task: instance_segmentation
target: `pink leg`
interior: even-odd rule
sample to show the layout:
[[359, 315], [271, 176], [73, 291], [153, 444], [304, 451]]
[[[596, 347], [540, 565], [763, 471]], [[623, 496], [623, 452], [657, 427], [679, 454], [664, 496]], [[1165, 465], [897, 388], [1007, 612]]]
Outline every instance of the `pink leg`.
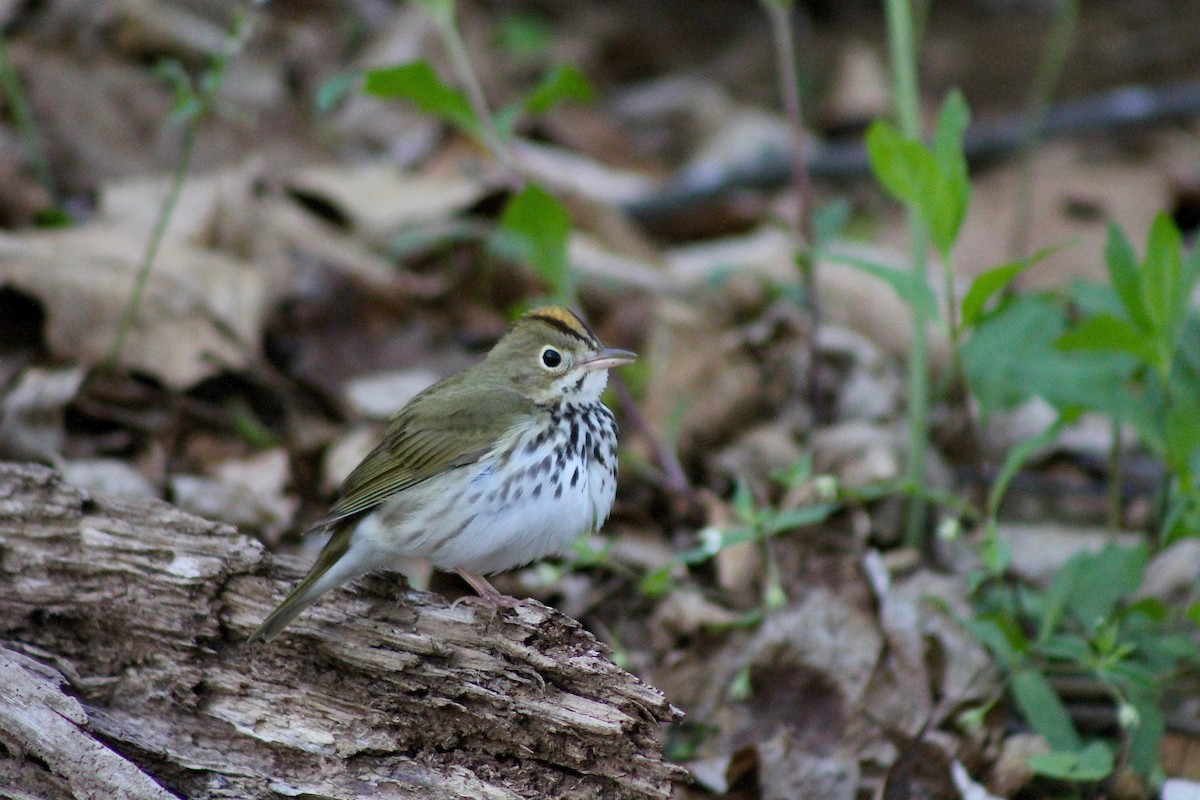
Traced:
[[514, 607], [522, 601], [499, 592], [484, 576], [469, 571], [460, 567], [455, 570], [476, 592], [481, 600], [492, 607]]

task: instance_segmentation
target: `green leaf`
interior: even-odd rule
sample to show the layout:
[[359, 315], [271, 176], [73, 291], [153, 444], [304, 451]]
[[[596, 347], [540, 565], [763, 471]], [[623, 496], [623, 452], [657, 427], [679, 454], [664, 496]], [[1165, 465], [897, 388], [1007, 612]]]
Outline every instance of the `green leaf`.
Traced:
[[935, 129], [933, 152], [942, 173], [948, 176], [960, 176], [965, 181], [967, 174], [967, 166], [962, 147], [962, 140], [970, 120], [969, 109], [960, 91], [956, 89], [949, 93], [940, 107]]
[[1187, 472], [1193, 455], [1200, 447], [1200, 397], [1184, 396], [1180, 393], [1166, 410], [1164, 425], [1164, 438], [1167, 466], [1176, 476]]
[[938, 181], [923, 193], [924, 200], [921, 205], [931, 241], [944, 261], [950, 261], [951, 252], [966, 212], [966, 198], [958, 196], [958, 190], [950, 183]]
[[752, 525], [756, 523], [759, 516], [752, 491], [748, 483], [744, 480], [738, 480], [735, 484], [732, 500], [732, 507], [739, 520], [746, 525]]
[[397, 98], [409, 101], [425, 112], [436, 115], [476, 138], [481, 135], [482, 125], [475, 115], [466, 96], [463, 92], [444, 83], [427, 62], [420, 60], [389, 67], [369, 70], [364, 74], [364, 91], [373, 96], [386, 99]]
[[1012, 554], [1008, 543], [997, 534], [994, 518], [990, 518], [986, 523], [987, 535], [980, 548], [979, 555], [988, 573], [993, 576], [1000, 576], [1006, 571], [1011, 562]]
[[962, 150], [962, 138], [969, 122], [969, 111], [961, 93], [956, 90], [949, 94], [940, 108], [934, 136], [933, 154], [937, 167], [937, 179], [931, 186], [926, 186], [922, 196], [924, 216], [928, 225], [931, 239], [944, 259], [949, 259], [951, 248], [956, 240], [969, 203], [970, 189], [967, 163]]
[[972, 327], [981, 316], [985, 305], [992, 296], [1003, 289], [1030, 265], [1030, 261], [1018, 261], [1001, 265], [988, 270], [975, 278], [961, 301], [960, 312], [961, 325], [965, 328]]
[[1136, 255], [1129, 241], [1115, 224], [1109, 223], [1107, 231], [1107, 239], [1104, 256], [1113, 288], [1116, 292], [1127, 314], [1137, 328], [1145, 332], [1152, 332], [1153, 326], [1146, 311], [1142, 288], [1142, 278]]
[[500, 253], [526, 262], [547, 282], [558, 299], [565, 300], [570, 293], [570, 278], [567, 259], [567, 244], [571, 226], [571, 220], [565, 208], [551, 195], [536, 184], [530, 184], [510, 198], [501, 215], [496, 233], [492, 241], [493, 247]]
[[1130, 762], [1135, 770], [1143, 776], [1151, 776], [1159, 764], [1159, 747], [1165, 731], [1165, 720], [1158, 699], [1153, 696], [1137, 698], [1134, 704], [1138, 712], [1139, 721], [1136, 727], [1130, 732], [1129, 745]]
[[550, 41], [551, 28], [546, 19], [535, 13], [518, 13], [507, 13], [501, 18], [497, 27], [496, 39], [498, 47], [512, 56], [526, 61], [536, 59], [545, 52]]
[[511, 141], [516, 125], [524, 111], [523, 105], [518, 100], [506, 104], [492, 112], [493, 124], [501, 143]]
[[1076, 586], [1081, 579], [1084, 565], [1082, 559], [1077, 555], [1068, 559], [1056, 573], [1045, 595], [1041, 620], [1037, 637], [1038, 642], [1044, 644], [1048, 642], [1051, 636], [1057, 630], [1070, 599], [1076, 590]]
[[1086, 641], [1077, 636], [1073, 635], [1051, 635], [1038, 648], [1039, 652], [1048, 658], [1056, 659], [1068, 662], [1081, 667], [1092, 660], [1092, 652]]
[[37, 210], [34, 217], [34, 223], [37, 228], [46, 229], [70, 227], [76, 224], [76, 220], [69, 215], [66, 211], [57, 206], [47, 206], [47, 207]]
[[529, 112], [536, 114], [542, 113], [561, 101], [570, 100], [581, 103], [591, 103], [595, 97], [592, 85], [580, 70], [570, 65], [558, 65], [547, 72], [525, 98], [524, 105]]
[[1058, 750], [1047, 754], [1037, 754], [1029, 756], [1027, 764], [1035, 773], [1059, 780], [1078, 782], [1094, 782], [1102, 780], [1111, 774], [1115, 765], [1114, 756], [1110, 747], [1102, 742], [1094, 742], [1081, 750], [1069, 751]]
[[893, 125], [879, 120], [867, 130], [866, 145], [873, 172], [888, 193], [917, 210], [924, 221], [931, 240], [944, 259], [948, 259], [966, 213], [970, 188], [966, 162], [963, 156], [961, 140], [969, 119], [969, 113], [961, 95], [956, 92], [948, 96], [940, 108], [932, 152], [920, 142], [903, 136]]
[[968, 631], [974, 636], [995, 656], [1001, 667], [1009, 670], [1021, 662], [1028, 651], [1028, 642], [1020, 628], [1010, 617], [997, 613], [987, 613], [966, 620], [964, 624]]
[[1089, 631], [1095, 631], [1100, 623], [1111, 615], [1119, 601], [1134, 592], [1141, 583], [1149, 556], [1148, 549], [1145, 545], [1121, 546], [1111, 543], [1095, 554], [1079, 554], [1071, 558], [1081, 560], [1081, 579], [1076, 585], [1076, 589], [1069, 598], [1068, 605], [1076, 619]]
[[665, 596], [673, 586], [672, 572], [676, 566], [675, 561], [653, 570], [642, 577], [638, 584], [638, 589], [640, 593], [649, 598], [657, 598]]
[[1033, 454], [1043, 449], [1057, 440], [1064, 428], [1079, 415], [1064, 412], [1039, 434], [1018, 444], [1008, 452], [989, 492], [986, 508], [988, 518], [994, 520], [998, 513], [1000, 503], [1011, 481]]
[[1054, 342], [1067, 328], [1066, 314], [1056, 300], [1047, 296], [1018, 295], [980, 322], [960, 351], [968, 385], [978, 401], [984, 418], [998, 409], [1011, 407], [1032, 397], [1040, 397], [1061, 411], [1082, 408], [1107, 414], [1120, 421], [1151, 428], [1159, 424], [1159, 410], [1130, 388], [1129, 380], [1138, 363], [1123, 352], [1067, 351], [1055, 347]]
[[1057, 347], [1067, 350], [1115, 351], [1129, 354], [1149, 365], [1157, 365], [1159, 357], [1153, 336], [1138, 330], [1128, 322], [1107, 314], [1101, 314], [1085, 320], [1058, 338], [1055, 343]]
[[1081, 739], [1064, 705], [1040, 671], [1032, 668], [1025, 668], [1014, 673], [1010, 683], [1010, 691], [1024, 718], [1036, 732], [1042, 735], [1056, 751], [1078, 751], [1082, 745]]
[[831, 260], [851, 266], [888, 283], [902, 300], [914, 308], [921, 309], [926, 319], [940, 319], [936, 297], [927, 283], [916, 280], [912, 274], [883, 264], [841, 253], [829, 255]]
[[780, 512], [770, 515], [764, 527], [764, 534], [772, 535], [824, 522], [831, 516], [840, 509], [840, 505], [835, 503], [821, 503]]
[[1179, 321], [1181, 258], [1182, 241], [1179, 229], [1168, 214], [1160, 212], [1153, 221], [1148, 235], [1145, 259], [1142, 272], [1143, 280], [1142, 288], [1146, 309], [1156, 330], [1169, 350], [1173, 350], [1173, 340]]
[[1000, 265], [986, 271], [975, 278], [961, 302], [960, 317], [962, 328], [970, 328], [981, 318], [985, 306], [990, 298], [1003, 289], [1022, 272], [1027, 268], [1061, 249], [1065, 245], [1056, 245], [1041, 249], [1025, 259]]
[[905, 138], [891, 123], [877, 119], [867, 130], [865, 141], [872, 171], [884, 189], [896, 199], [907, 204], [919, 206], [922, 194], [936, 179], [938, 167], [934, 158], [921, 143]]

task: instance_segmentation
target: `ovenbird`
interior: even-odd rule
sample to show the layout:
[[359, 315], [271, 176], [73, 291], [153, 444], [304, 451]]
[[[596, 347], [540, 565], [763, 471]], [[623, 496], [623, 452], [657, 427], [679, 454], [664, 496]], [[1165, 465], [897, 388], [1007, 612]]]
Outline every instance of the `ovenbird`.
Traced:
[[492, 587], [483, 574], [507, 570], [562, 551], [580, 534], [598, 528], [609, 515], [616, 489], [616, 422], [600, 399], [610, 368], [635, 360], [632, 352], [604, 347], [576, 315], [564, 308], [539, 308], [523, 316], [479, 363], [422, 391], [395, 415], [381, 443], [347, 476], [333, 509], [313, 527], [332, 534], [307, 576], [249, 638], [269, 641], [323, 593], [367, 573], [413, 557], [425, 558], [436, 568], [456, 571], [490, 604], [513, 601]]

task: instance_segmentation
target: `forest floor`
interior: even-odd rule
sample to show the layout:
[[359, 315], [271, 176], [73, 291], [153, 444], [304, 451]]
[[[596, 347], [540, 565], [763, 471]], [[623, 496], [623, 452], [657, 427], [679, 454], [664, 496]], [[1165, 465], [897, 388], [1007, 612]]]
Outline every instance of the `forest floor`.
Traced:
[[[608, 525], [563, 559], [496, 576], [498, 589], [561, 609], [610, 647], [618, 664], [659, 689], [687, 718], [661, 732], [667, 757], [692, 773], [676, 798], [827, 798], [1003, 796], [1149, 796], [1148, 784], [1121, 771], [1102, 784], [1038, 780], [1025, 756], [1049, 751], [1003, 692], [1009, 675], [965, 622], [982, 614], [971, 591], [985, 533], [961, 504], [981, 505], [1006, 456], [1054, 422], [1055, 411], [1037, 399], [982, 416], [955, 378], [953, 348], [942, 329], [932, 330], [929, 497], [926, 526], [916, 538], [903, 534], [911, 497], [892, 490], [907, 475], [906, 382], [911, 309], [887, 284], [837, 259], [815, 265], [820, 317], [805, 296], [789, 230], [799, 199], [777, 164], [794, 144], [780, 105], [769, 21], [758, 2], [711, 0], [702, 3], [479, 0], [460, 4], [457, 16], [485, 95], [495, 109], [526, 92], [551, 65], [570, 63], [595, 87], [592, 103], [565, 103], [517, 124], [514, 157], [570, 211], [569, 294], [604, 343], [640, 353], [610, 396], [622, 430], [618, 498]], [[0, 460], [48, 462], [86, 491], [162, 499], [198, 516], [229, 523], [274, 551], [311, 559], [323, 543], [303, 536], [400, 406], [425, 386], [480, 359], [518, 311], [555, 293], [548, 277], [490, 247], [488, 236], [512, 190], [511, 177], [489, 153], [412, 104], [370, 97], [351, 79], [339, 95], [330, 88], [360, 70], [423, 58], [450, 75], [443, 42], [420, 3], [282, 1], [249, 8], [243, 41], [230, 41], [229, 3], [207, 0], [0, 3], [10, 82], [0, 112]], [[1045, 247], [1064, 245], [1020, 275], [1019, 292], [1060, 294], [1077, 281], [1108, 281], [1103, 253], [1112, 221], [1140, 248], [1154, 215], [1167, 211], [1188, 234], [1200, 221], [1200, 108], [1142, 125], [1092, 118], [1026, 154], [1006, 145], [972, 160], [970, 208], [954, 251], [954, 292], [990, 268]], [[794, 18], [808, 127], [813, 203], [848, 202], [843, 239], [858, 258], [905, 265], [909, 224], [872, 178], [859, 145], [870, 120], [890, 114], [887, 30], [876, 3], [801, 3]], [[1038, 451], [1008, 487], [995, 532], [1011, 554], [1007, 579], [1043, 590], [1076, 553], [1155, 541], [1166, 472], [1143, 448], [1122, 451], [1120, 495], [1112, 491], [1113, 422], [1086, 414]], [[1002, 127], [1027, 109], [1051, 15], [1041, 4], [976, 1], [933, 5], [921, 42], [920, 79], [927, 124], [948, 90], [960, 87], [979, 125]], [[1129, 87], [1172, 88], [1200, 78], [1200, 2], [1149, 4], [1123, 0], [1083, 10], [1052, 102], [1082, 100]], [[197, 80], [224, 47], [232, 51], [211, 111], [196, 128], [190, 163], [126, 340], [105, 370], [190, 130], [180, 80]], [[1200, 781], [1200, 727], [1186, 683], [1167, 694], [1159, 776]], [[1140, 591], [1177, 610], [1194, 603], [1200, 553], [1187, 538], [1142, 564]], [[1083, 735], [1121, 743], [1120, 708], [1094, 681], [1055, 686]], [[456, 577], [420, 574], [412, 579], [452, 598], [469, 592]], [[702, 177], [723, 189], [700, 197], [672, 191]], [[838, 146], [859, 159], [831, 168]]]

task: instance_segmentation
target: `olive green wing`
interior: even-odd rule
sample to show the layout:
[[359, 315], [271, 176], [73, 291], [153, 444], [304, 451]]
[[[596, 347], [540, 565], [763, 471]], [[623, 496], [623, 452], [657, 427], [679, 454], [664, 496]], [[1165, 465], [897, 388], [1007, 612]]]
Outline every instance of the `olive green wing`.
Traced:
[[383, 440], [343, 482], [339, 499], [320, 524], [331, 525], [370, 510], [395, 494], [437, 475], [477, 461], [491, 451], [502, 435], [534, 412], [534, 403], [511, 389], [471, 388], [453, 378], [434, 387], [437, 391], [420, 394], [393, 419]]

